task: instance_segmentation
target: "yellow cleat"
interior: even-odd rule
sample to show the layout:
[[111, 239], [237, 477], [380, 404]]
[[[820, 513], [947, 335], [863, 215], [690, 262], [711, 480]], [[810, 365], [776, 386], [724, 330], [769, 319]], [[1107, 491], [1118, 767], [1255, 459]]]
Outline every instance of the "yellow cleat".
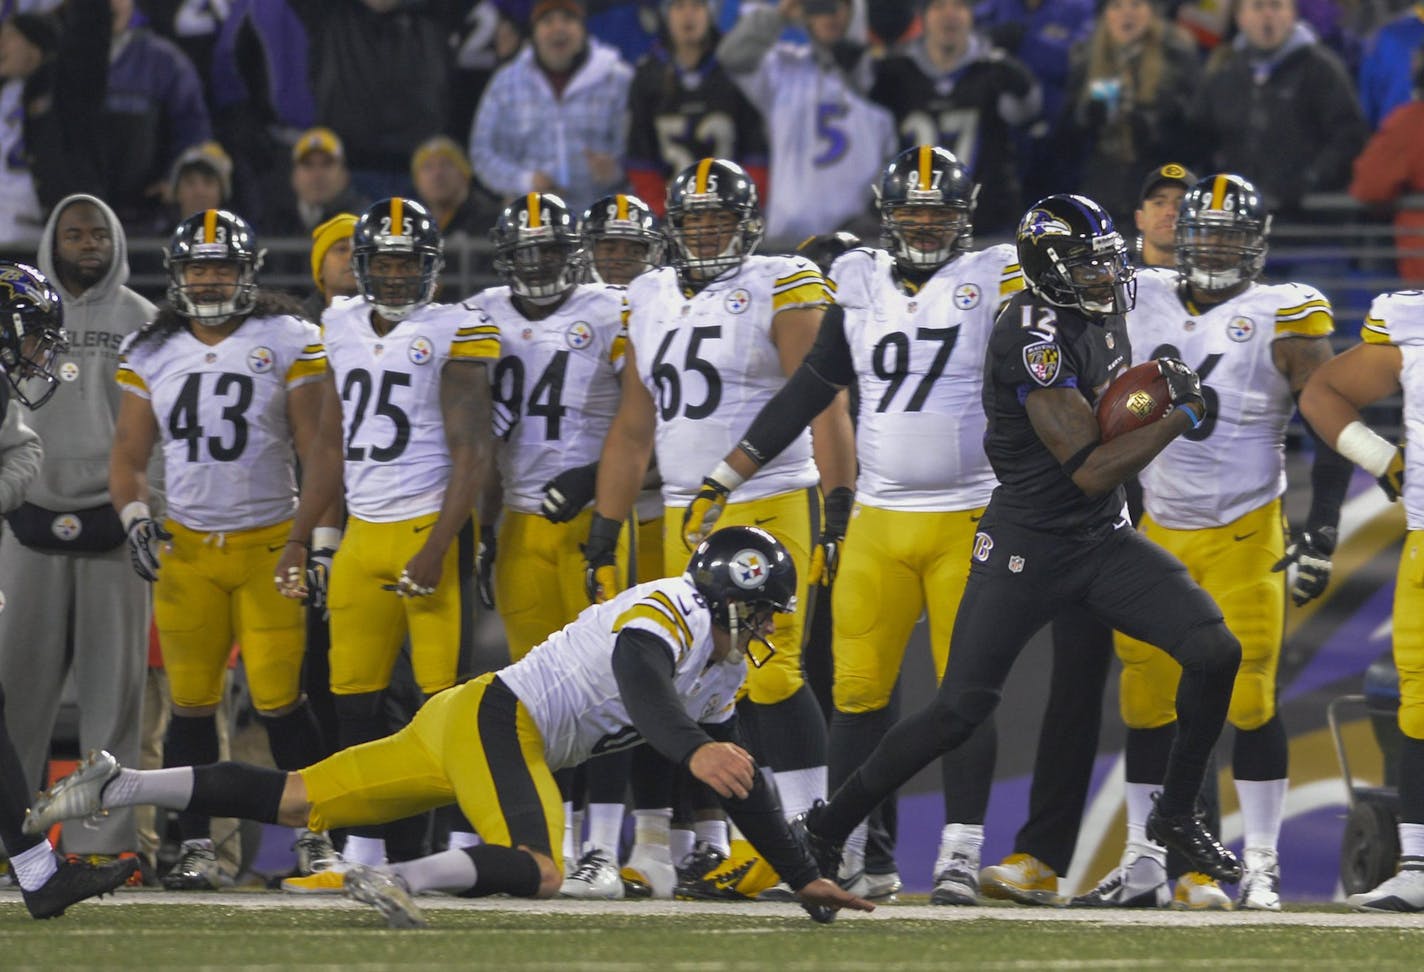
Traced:
[[731, 846], [732, 854], [712, 869], [699, 876], [679, 881], [675, 893], [676, 898], [682, 900], [755, 900], [763, 892], [777, 885], [780, 879], [775, 871], [745, 840], [733, 840]]
[[345, 891], [345, 870], [337, 867], [304, 876], [289, 877], [282, 881], [281, 888], [284, 892], [308, 895], [342, 895]]
[[1191, 910], [1230, 911], [1234, 908], [1231, 898], [1220, 887], [1217, 881], [1207, 875], [1197, 872], [1189, 872], [1182, 875], [1177, 882], [1171, 907], [1178, 910]]
[[1009, 900], [1031, 905], [1059, 904], [1058, 875], [1052, 868], [1031, 855], [1024, 853], [1015, 853], [1008, 856], [998, 865], [987, 867], [980, 872], [980, 893], [983, 897], [1001, 900]]

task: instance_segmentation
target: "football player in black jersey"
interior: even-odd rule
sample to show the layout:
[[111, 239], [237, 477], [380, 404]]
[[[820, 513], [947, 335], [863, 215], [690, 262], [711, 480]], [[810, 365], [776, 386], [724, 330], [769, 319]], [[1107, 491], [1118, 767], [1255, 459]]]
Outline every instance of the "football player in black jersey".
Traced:
[[996, 706], [1008, 671], [1031, 635], [1070, 604], [1082, 604], [1101, 620], [1169, 652], [1184, 668], [1177, 700], [1179, 731], [1159, 800], [1147, 824], [1148, 837], [1180, 852], [1197, 870], [1231, 882], [1241, 877], [1241, 865], [1192, 813], [1208, 759], [1224, 722], [1241, 647], [1224, 625], [1220, 610], [1177, 560], [1130, 528], [1121, 484], [1180, 434], [1199, 424], [1207, 411], [1196, 374], [1177, 360], [1161, 361], [1173, 405], [1163, 420], [1102, 443], [1093, 406], [1112, 379], [1132, 362], [1123, 316], [1135, 294], [1126, 245], [1102, 207], [1084, 197], [1057, 195], [1035, 203], [1019, 224], [1016, 246], [1029, 290], [1013, 297], [998, 317], [986, 357], [983, 403], [989, 421], [985, 447], [1000, 483], [979, 525], [969, 580], [955, 621], [949, 665], [935, 702], [894, 726], [865, 764], [853, 773], [827, 806], [812, 808], [804, 820], [825, 872], [838, 864], [840, 843], [881, 799], [937, 756], [961, 746]]

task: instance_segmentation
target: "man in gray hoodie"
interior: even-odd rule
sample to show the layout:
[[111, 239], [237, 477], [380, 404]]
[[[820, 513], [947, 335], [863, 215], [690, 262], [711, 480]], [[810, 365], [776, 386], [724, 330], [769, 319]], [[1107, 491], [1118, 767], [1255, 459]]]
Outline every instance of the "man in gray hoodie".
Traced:
[[[59, 387], [45, 409], [37, 411], [12, 404], [44, 442], [44, 462], [21, 507], [7, 513], [0, 553], [0, 590], [9, 609], [0, 608], [0, 682], [11, 687], [5, 715], [32, 789], [45, 784], [44, 769], [66, 675], [72, 665], [79, 696], [81, 750], [110, 749], [137, 761], [150, 608], [147, 586], [130, 567], [125, 535], [108, 494], [108, 460], [121, 391], [114, 379], [121, 340], [154, 317], [154, 305], [124, 285], [129, 275], [125, 233], [110, 207], [94, 196], [72, 194], [56, 204], [42, 234], [36, 263], [62, 294], [71, 350], [58, 363]], [[85, 855], [114, 855], [135, 849], [134, 819], [130, 810], [64, 829], [64, 850]]]

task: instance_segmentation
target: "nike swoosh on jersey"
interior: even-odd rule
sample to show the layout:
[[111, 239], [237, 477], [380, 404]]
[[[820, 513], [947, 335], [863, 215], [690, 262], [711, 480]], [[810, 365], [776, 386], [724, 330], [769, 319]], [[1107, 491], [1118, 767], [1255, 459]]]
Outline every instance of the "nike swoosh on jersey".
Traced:
[[267, 545], [268, 552], [275, 552], [281, 550], [287, 544], [280, 544], [276, 545]]
[[977, 515], [972, 515], [968, 518], [970, 523], [979, 522], [982, 518], [982, 513]]
[[764, 518], [754, 518], [754, 526], [760, 526], [773, 521], [777, 518], [774, 516]]
[[1239, 535], [1233, 535], [1234, 540], [1239, 542], [1248, 539], [1260, 531], [1254, 530], [1245, 534]]
[[432, 522], [424, 525], [418, 526], [413, 527], [413, 532], [417, 533], [422, 532], [431, 528], [434, 524], [433, 520]]

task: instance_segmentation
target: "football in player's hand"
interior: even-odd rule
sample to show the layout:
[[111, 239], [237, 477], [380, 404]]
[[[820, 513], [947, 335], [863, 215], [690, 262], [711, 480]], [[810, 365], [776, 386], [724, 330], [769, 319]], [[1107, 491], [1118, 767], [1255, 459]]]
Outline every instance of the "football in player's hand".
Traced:
[[1156, 422], [1165, 416], [1170, 409], [1171, 399], [1169, 387], [1155, 359], [1130, 368], [1111, 383], [1098, 402], [1097, 414], [1102, 441], [1106, 442], [1123, 434]]

